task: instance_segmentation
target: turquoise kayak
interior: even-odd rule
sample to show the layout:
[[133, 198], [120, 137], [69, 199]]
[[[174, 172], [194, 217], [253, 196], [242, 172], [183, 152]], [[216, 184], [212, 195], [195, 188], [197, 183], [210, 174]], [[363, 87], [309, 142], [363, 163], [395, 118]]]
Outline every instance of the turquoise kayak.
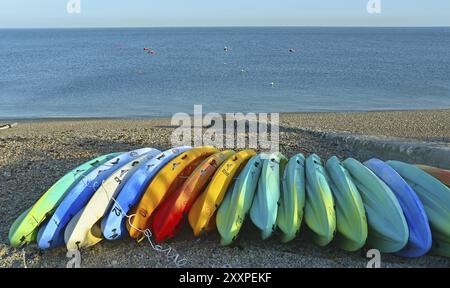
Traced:
[[256, 193], [250, 212], [251, 221], [261, 230], [261, 236], [263, 240], [269, 238], [276, 229], [276, 223], [278, 208], [278, 202], [280, 198], [280, 188], [281, 178], [284, 172], [284, 169], [288, 161], [287, 158], [280, 153], [275, 153], [268, 155], [264, 155], [263, 166]]
[[16, 247], [28, 244], [36, 241], [37, 234], [39, 226], [47, 219], [51, 216], [72, 186], [76, 183], [92, 170], [118, 155], [121, 153], [114, 153], [112, 154], [104, 155], [83, 164], [77, 167], [58, 180], [32, 207], [27, 210], [29, 212], [20, 215], [12, 225], [8, 235], [10, 244], [11, 246]]
[[334, 205], [334, 201], [331, 190], [328, 183], [326, 173], [319, 156], [313, 154], [306, 159], [306, 194], [305, 217], [305, 221], [307, 225], [313, 232], [313, 241], [320, 246], [326, 246], [333, 240], [336, 229], [336, 215]]
[[384, 253], [393, 253], [402, 250], [408, 242], [409, 234], [408, 226], [401, 207], [396, 197], [389, 187], [368, 168], [358, 161], [352, 158], [348, 158], [343, 163], [344, 167], [348, 170], [354, 182], [360, 193], [366, 210], [369, 229], [368, 234], [367, 245], [371, 248], [377, 249]]
[[262, 169], [262, 162], [261, 155], [258, 155], [251, 158], [226, 195], [218, 211], [216, 218], [216, 223], [219, 233], [221, 236], [221, 245], [229, 245], [236, 239], [247, 214], [251, 207]]
[[355, 251], [360, 249], [365, 245], [368, 234], [368, 227], [364, 205], [361, 196], [350, 175], [337, 157], [334, 156], [327, 161], [326, 166], [327, 175], [330, 177], [329, 182], [336, 205], [336, 213], [337, 229], [338, 233], [336, 239], [338, 246], [344, 250], [349, 251]]
[[281, 191], [277, 217], [277, 227], [282, 233], [281, 241], [286, 243], [294, 239], [300, 229], [303, 218], [305, 202], [305, 191], [306, 187], [305, 172], [305, 157], [301, 154], [297, 154], [290, 159], [287, 165], [283, 175]]
[[438, 180], [416, 166], [397, 161], [387, 161], [386, 163], [392, 167], [411, 187], [416, 193], [422, 203], [429, 220], [432, 234], [433, 245], [432, 246], [432, 253], [441, 256], [450, 257], [450, 189], [443, 184]]

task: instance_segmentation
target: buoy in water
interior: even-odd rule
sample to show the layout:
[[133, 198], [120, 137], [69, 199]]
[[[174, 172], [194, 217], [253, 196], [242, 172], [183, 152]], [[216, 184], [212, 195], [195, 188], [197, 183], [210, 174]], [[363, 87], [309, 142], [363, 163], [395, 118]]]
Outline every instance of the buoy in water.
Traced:
[[149, 54], [154, 55], [156, 54], [156, 51], [150, 48], [146, 47], [145, 46], [144, 51], [145, 51]]

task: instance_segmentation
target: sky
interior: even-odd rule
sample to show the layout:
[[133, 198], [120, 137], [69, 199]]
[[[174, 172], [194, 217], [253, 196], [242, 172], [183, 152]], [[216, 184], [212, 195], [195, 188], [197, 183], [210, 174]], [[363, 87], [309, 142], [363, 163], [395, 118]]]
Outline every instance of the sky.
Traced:
[[31, 28], [48, 27], [62, 28], [67, 27], [136, 27], [187, 26], [450, 26], [450, 0], [379, 0], [381, 4], [381, 14], [368, 14], [366, 7], [369, 0], [214, 0], [78, 0], [81, 4], [81, 13], [68, 14], [66, 6], [68, 2], [73, 0], [0, 0], [0, 28], [6, 28], [27, 27]]

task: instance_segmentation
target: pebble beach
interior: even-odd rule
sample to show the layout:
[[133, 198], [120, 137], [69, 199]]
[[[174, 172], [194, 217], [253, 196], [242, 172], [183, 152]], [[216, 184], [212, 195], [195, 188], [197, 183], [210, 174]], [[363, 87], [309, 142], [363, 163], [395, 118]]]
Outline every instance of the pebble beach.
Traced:
[[[20, 121], [16, 127], [0, 131], [0, 198], [2, 205], [0, 212], [0, 267], [66, 267], [68, 260], [65, 247], [42, 252], [33, 244], [21, 249], [8, 247], [8, 229], [18, 215], [36, 202], [39, 198], [53, 183], [78, 164], [106, 153], [131, 150], [142, 147], [153, 147], [163, 151], [171, 147], [170, 136], [176, 127], [170, 126], [170, 119], [123, 120], [119, 119], [68, 119], [64, 120], [50, 120]], [[310, 131], [341, 133], [382, 137], [386, 139], [395, 138], [407, 139], [412, 141], [431, 142], [450, 147], [450, 110], [421, 110], [415, 111], [365, 112], [351, 113], [289, 113], [280, 115], [280, 151], [288, 156], [303, 152], [305, 156], [315, 153], [325, 160], [334, 155], [342, 158], [353, 157], [361, 161], [367, 160], [367, 152], [348, 148], [318, 136]], [[350, 253], [341, 250], [332, 244], [324, 248], [315, 246], [309, 239], [306, 227], [302, 227], [299, 237], [287, 244], [281, 243], [277, 234], [266, 241], [259, 240], [259, 234], [251, 222], [247, 220], [237, 242], [232, 247], [220, 247], [217, 232], [198, 239], [194, 238], [186, 224], [177, 237], [162, 245], [176, 250], [180, 257], [186, 259], [186, 267], [350, 267], [363, 268], [367, 266], [366, 250]], [[138, 243], [130, 238], [112, 242], [105, 241], [81, 251], [82, 267], [175, 267], [174, 263], [161, 253], [154, 251], [148, 241]], [[431, 256], [409, 259], [392, 255], [382, 254], [382, 267], [450, 267], [450, 259]]]

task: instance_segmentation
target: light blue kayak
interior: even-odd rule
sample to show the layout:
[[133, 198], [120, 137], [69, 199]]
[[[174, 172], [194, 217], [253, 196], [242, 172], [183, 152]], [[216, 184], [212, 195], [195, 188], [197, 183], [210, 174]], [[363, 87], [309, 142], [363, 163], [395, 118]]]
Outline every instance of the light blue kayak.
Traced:
[[384, 253], [394, 253], [400, 251], [406, 246], [409, 236], [409, 229], [401, 207], [396, 197], [389, 187], [368, 168], [358, 161], [352, 158], [348, 158], [343, 163], [344, 167], [348, 170], [352, 177], [354, 183], [357, 187], [363, 201], [367, 215], [368, 225], [369, 229], [367, 243], [368, 248], [374, 248]]
[[280, 193], [281, 179], [284, 172], [284, 169], [288, 161], [287, 158], [280, 153], [273, 153], [264, 157], [263, 166], [256, 193], [250, 212], [251, 221], [261, 230], [261, 236], [263, 240], [269, 238], [276, 228], [276, 223], [278, 208], [278, 202], [280, 198]]
[[126, 224], [126, 216], [129, 212], [131, 208], [137, 204], [154, 176], [170, 161], [182, 153], [193, 148], [189, 146], [185, 146], [167, 150], [157, 155], [152, 159], [146, 162], [133, 173], [118, 193], [116, 200], [111, 206], [105, 214], [101, 224], [102, 233], [105, 239], [112, 240], [118, 239], [127, 233]]
[[432, 241], [432, 237], [427, 215], [421, 202], [416, 193], [394, 169], [384, 162], [378, 159], [372, 159], [363, 163], [391, 188], [398, 200], [405, 216], [409, 230], [409, 240], [407, 245], [401, 250], [397, 254], [404, 257], [419, 257], [424, 255], [431, 249]]
[[64, 230], [67, 224], [86, 204], [95, 192], [106, 179], [118, 169], [127, 163], [140, 156], [148, 153], [151, 158], [161, 151], [149, 148], [144, 148], [128, 152], [119, 154], [107, 162], [91, 171], [85, 176], [69, 191], [67, 195], [58, 207], [46, 225], [42, 226], [38, 234], [37, 241], [40, 249], [46, 249], [53, 248], [64, 245]]
[[305, 172], [305, 157], [301, 154], [297, 154], [290, 159], [285, 169], [282, 181], [282, 187], [281, 191], [277, 217], [277, 227], [282, 233], [281, 240], [285, 243], [294, 239], [300, 229], [303, 218], [305, 202], [305, 191], [306, 187]]

